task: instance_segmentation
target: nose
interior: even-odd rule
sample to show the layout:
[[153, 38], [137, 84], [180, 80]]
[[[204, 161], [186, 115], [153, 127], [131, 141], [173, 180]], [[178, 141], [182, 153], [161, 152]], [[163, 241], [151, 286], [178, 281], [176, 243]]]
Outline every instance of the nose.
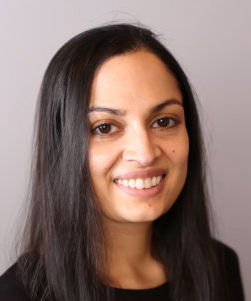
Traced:
[[151, 165], [156, 158], [160, 156], [161, 152], [161, 150], [157, 143], [147, 130], [141, 129], [139, 130], [135, 130], [129, 133], [128, 132], [127, 142], [123, 152], [123, 159], [127, 161], [134, 161], [139, 163], [140, 165], [145, 167]]

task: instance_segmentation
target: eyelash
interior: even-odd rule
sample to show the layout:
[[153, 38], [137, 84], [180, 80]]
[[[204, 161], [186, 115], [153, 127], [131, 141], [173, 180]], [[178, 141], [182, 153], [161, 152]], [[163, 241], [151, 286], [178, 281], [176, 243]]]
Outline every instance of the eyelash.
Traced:
[[[114, 132], [109, 131], [108, 133], [104, 133], [100, 132], [100, 130], [103, 126], [103, 130], [106, 127], [110, 127], [110, 131], [112, 129], [119, 128], [119, 126], [109, 122], [105, 122], [100, 124], [91, 130], [92, 134], [104, 137], [111, 136], [114, 134], [116, 134], [117, 130], [112, 131]], [[168, 121], [168, 125], [161, 127], [163, 126], [151, 126], [156, 129], [156, 128], [163, 129], [163, 130], [173, 128], [177, 126], [180, 122], [180, 121], [174, 118], [170, 117], [162, 117], [154, 121], [153, 125], [158, 122], [163, 121]], [[170, 122], [174, 123], [172, 124], [174, 125], [169, 126]]]
[[117, 128], [119, 127], [111, 123], [105, 122], [107, 123], [104, 123], [100, 124], [90, 131], [95, 135], [104, 136], [108, 136], [109, 134], [109, 136], [113, 135], [116, 131], [112, 133], [109, 130], [109, 133], [105, 133], [99, 132], [97, 131], [101, 129], [99, 128], [110, 127]]
[[[164, 126], [163, 127], [163, 128], [167, 129], [165, 128], [172, 128], [176, 126], [180, 123], [177, 119], [169, 117], [163, 117], [161, 118], [160, 118], [156, 120], [155, 121], [153, 124], [162, 120], [163, 122], [163, 120], [166, 121], [168, 120], [168, 123], [173, 122], [173, 125], [170, 126], [169, 124]], [[162, 126], [159, 125], [159, 128], [162, 128]]]

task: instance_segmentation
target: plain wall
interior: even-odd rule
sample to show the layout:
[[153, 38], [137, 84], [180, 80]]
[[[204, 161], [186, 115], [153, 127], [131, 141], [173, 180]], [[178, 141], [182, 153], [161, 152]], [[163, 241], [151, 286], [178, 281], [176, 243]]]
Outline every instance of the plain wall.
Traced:
[[111, 21], [121, 21], [140, 22], [148, 26], [161, 35], [161, 40], [176, 56], [188, 75], [197, 93], [201, 104], [202, 116], [209, 160], [209, 185], [217, 226], [217, 237], [235, 249], [239, 256], [245, 291], [247, 300], [251, 300], [251, 244], [250, 239], [251, 221], [249, 217], [251, 210], [250, 193], [251, 179], [250, 175], [251, 165], [251, 124], [250, 120], [251, 108], [251, 1], [247, 0], [234, 1], [226, 0], [196, 1], [162, 0], [130, 0], [86, 1], [46, 0], [28, 1], [22, 0], [6, 1], [0, 0], [0, 41], [1, 45], [0, 66], [0, 215], [0, 275], [15, 259], [15, 242], [19, 238], [23, 216], [19, 213], [23, 207], [26, 194], [30, 168], [31, 141], [35, 107], [40, 84], [45, 69], [53, 55], [63, 43], [76, 34], [91, 27]]

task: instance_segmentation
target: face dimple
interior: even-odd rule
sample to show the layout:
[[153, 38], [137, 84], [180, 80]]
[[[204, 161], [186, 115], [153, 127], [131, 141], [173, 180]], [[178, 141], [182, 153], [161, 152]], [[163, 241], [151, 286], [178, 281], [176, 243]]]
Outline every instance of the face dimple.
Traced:
[[[151, 222], [168, 211], [177, 198], [186, 180], [189, 143], [185, 123], [184, 112], [182, 104], [182, 97], [175, 78], [166, 67], [154, 54], [144, 51], [139, 51], [134, 53], [128, 53], [110, 58], [101, 66], [95, 76], [91, 91], [90, 108], [109, 108], [105, 112], [99, 109], [90, 113], [90, 122], [91, 132], [89, 150], [89, 165], [92, 183], [105, 217], [116, 222]], [[158, 185], [153, 185], [149, 188], [142, 187], [142, 180], [138, 181], [138, 189], [119, 184], [117, 180], [126, 178], [141, 179], [151, 178], [160, 174], [165, 176]], [[94, 130], [101, 124], [112, 124], [112, 131], [106, 130], [105, 134]], [[168, 100], [173, 100], [167, 105], [163, 105], [159, 111], [153, 113], [152, 109]], [[166, 122], [164, 118], [168, 118], [173, 122]]]

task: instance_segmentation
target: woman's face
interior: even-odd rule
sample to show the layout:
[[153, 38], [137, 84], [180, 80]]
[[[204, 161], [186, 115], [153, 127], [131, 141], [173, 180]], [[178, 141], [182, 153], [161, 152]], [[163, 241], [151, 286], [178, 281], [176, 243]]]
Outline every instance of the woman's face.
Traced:
[[105, 218], [118, 222], [152, 222], [169, 210], [182, 190], [187, 174], [187, 165], [189, 149], [189, 141], [185, 121], [182, 96], [175, 78], [168, 70], [162, 61], [155, 55], [145, 50], [112, 57], [103, 63], [95, 75], [91, 91], [89, 114], [91, 132], [89, 150], [89, 165], [92, 183]]

